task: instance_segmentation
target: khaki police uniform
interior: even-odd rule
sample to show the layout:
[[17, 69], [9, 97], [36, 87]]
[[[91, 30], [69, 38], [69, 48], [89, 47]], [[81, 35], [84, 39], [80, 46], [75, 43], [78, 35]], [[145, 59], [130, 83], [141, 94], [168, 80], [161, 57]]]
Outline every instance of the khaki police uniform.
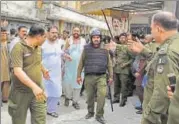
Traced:
[[[94, 106], [96, 91], [97, 89], [97, 104], [96, 113], [96, 117], [102, 117], [104, 113], [105, 98], [107, 90], [106, 75], [106, 73], [101, 73], [95, 72], [97, 73], [91, 73], [89, 74], [85, 72], [87, 70], [84, 70], [85, 74], [85, 87], [87, 94], [87, 101], [88, 107], [87, 105], [88, 111], [88, 113], [94, 114]], [[90, 56], [85, 55], [85, 48], [82, 54], [80, 62], [78, 68], [78, 77], [80, 77], [83, 67], [85, 68], [86, 59]], [[110, 52], [106, 50], [107, 54], [107, 64], [106, 69], [107, 71], [108, 69], [110, 78], [114, 77], [113, 76], [113, 71], [112, 62], [109, 53]], [[103, 49], [105, 49], [101, 46], [100, 48], [96, 48], [97, 50], [95, 51], [99, 51]], [[89, 60], [90, 62], [94, 62], [94, 60]], [[106, 62], [102, 62], [104, 63], [100, 63], [101, 65]], [[93, 66], [96, 66], [94, 63]]]
[[[25, 124], [26, 122], [26, 118], [28, 109], [30, 109], [31, 113], [31, 123], [34, 124], [46, 124], [46, 103], [37, 101], [31, 89], [26, 86], [13, 74], [12, 73], [12, 78], [13, 82], [12, 87], [10, 92], [8, 110], [12, 118], [12, 123], [15, 124]], [[43, 88], [42, 82], [41, 63], [41, 48], [39, 47], [33, 48], [29, 46], [23, 41], [22, 42], [18, 42], [14, 47], [11, 53], [11, 57], [12, 67], [18, 67], [22, 68], [29, 78], [35, 82], [39, 87]]]
[[[131, 70], [131, 64], [133, 61], [133, 60], [130, 53], [129, 52], [126, 45], [122, 45], [118, 44], [116, 47], [116, 64], [114, 68], [115, 76], [116, 79], [115, 80], [114, 93], [115, 99], [120, 99], [120, 93], [122, 93], [122, 100], [127, 100], [128, 92], [129, 75]], [[123, 67], [121, 66], [126, 65]]]
[[179, 72], [178, 74], [179, 68], [179, 48], [178, 43], [179, 39], [179, 35], [178, 35], [176, 36], [175, 36], [171, 38], [172, 42], [169, 48], [171, 48], [171, 53], [173, 61], [174, 59], [173, 63], [173, 67], [175, 70], [176, 80], [177, 78], [176, 82], [175, 91], [172, 99], [171, 100], [169, 108], [169, 109], [168, 113], [169, 111], [168, 123], [166, 124], [179, 124], [179, 117], [178, 119], [179, 111]]
[[[148, 77], [148, 81], [146, 86], [144, 89], [144, 94], [143, 111], [142, 124], [166, 124], [167, 122], [167, 113], [169, 106], [169, 99], [168, 97], [166, 87], [171, 84], [170, 83], [168, 78], [167, 75], [173, 73], [176, 75], [179, 75], [179, 67], [178, 69], [179, 55], [178, 57], [179, 50], [178, 43], [179, 35], [177, 34], [167, 39], [164, 43], [160, 45], [158, 50], [156, 53], [152, 58], [152, 59], [148, 64], [146, 68], [147, 73]], [[152, 54], [152, 51], [146, 48], [145, 48], [142, 53], [142, 54], [147, 56], [146, 57], [150, 58]], [[174, 124], [176, 123], [172, 123], [170, 124]]]

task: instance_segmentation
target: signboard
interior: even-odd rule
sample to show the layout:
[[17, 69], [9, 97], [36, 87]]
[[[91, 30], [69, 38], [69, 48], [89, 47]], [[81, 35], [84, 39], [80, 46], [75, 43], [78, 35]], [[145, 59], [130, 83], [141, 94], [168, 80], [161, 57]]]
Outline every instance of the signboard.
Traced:
[[125, 17], [117, 17], [119, 18], [110, 17], [109, 19], [108, 17], [108, 22], [110, 26], [110, 28], [112, 32], [113, 36], [118, 36], [122, 33], [124, 33], [128, 32], [129, 20], [129, 18]]

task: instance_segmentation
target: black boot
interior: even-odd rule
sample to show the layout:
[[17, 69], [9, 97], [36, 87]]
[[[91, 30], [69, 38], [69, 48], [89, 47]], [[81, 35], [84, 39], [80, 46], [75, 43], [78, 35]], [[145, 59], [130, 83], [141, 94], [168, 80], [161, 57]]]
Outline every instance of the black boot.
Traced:
[[65, 103], [64, 104], [65, 106], [69, 106], [69, 99], [67, 98], [65, 98]]
[[133, 96], [133, 92], [129, 92], [128, 95], [128, 97], [132, 97]]
[[114, 100], [112, 102], [113, 104], [121, 102], [120, 101], [120, 100], [116, 98], [114, 98]]
[[94, 117], [94, 113], [88, 113], [85, 117], [85, 119], [89, 119], [93, 117]]
[[122, 107], [124, 107], [126, 105], [127, 99], [125, 98], [124, 97], [121, 101], [119, 106]]
[[101, 116], [101, 117], [96, 116], [96, 120], [100, 123], [102, 124], [106, 124], [106, 122], [104, 118], [104, 117]]

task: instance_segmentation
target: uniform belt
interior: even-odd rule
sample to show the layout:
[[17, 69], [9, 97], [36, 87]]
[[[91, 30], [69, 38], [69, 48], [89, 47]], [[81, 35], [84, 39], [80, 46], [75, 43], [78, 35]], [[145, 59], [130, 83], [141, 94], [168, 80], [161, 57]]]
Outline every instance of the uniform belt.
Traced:
[[107, 74], [105, 73], [88, 73], [85, 75], [98, 75], [96, 76]]

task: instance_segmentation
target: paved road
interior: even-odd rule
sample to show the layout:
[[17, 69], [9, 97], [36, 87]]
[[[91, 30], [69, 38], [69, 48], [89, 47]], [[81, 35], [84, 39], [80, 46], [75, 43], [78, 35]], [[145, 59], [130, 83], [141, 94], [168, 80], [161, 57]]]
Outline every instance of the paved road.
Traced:
[[[105, 110], [105, 114], [104, 116], [108, 123], [106, 124], [140, 124], [140, 121], [141, 115], [137, 115], [135, 112], [137, 111], [134, 108], [137, 98], [135, 96], [129, 98], [126, 106], [122, 108], [118, 106], [120, 105], [118, 104], [114, 104], [114, 112], [111, 112], [109, 101], [110, 100], [106, 100]], [[49, 116], [47, 116], [47, 124], [98, 124], [100, 123], [96, 122], [94, 118], [87, 120], [84, 119], [84, 117], [87, 113], [85, 99], [83, 96], [80, 101], [81, 107], [81, 109], [79, 110], [75, 110], [71, 105], [68, 107], [63, 106], [64, 100], [65, 99], [61, 98], [61, 104], [58, 109], [59, 113], [60, 116], [56, 119]], [[1, 123], [4, 124], [12, 124], [10, 116], [8, 115], [7, 108], [7, 104], [3, 104], [3, 106], [1, 109]], [[30, 115], [28, 111], [27, 122], [26, 124], [30, 124]]]

